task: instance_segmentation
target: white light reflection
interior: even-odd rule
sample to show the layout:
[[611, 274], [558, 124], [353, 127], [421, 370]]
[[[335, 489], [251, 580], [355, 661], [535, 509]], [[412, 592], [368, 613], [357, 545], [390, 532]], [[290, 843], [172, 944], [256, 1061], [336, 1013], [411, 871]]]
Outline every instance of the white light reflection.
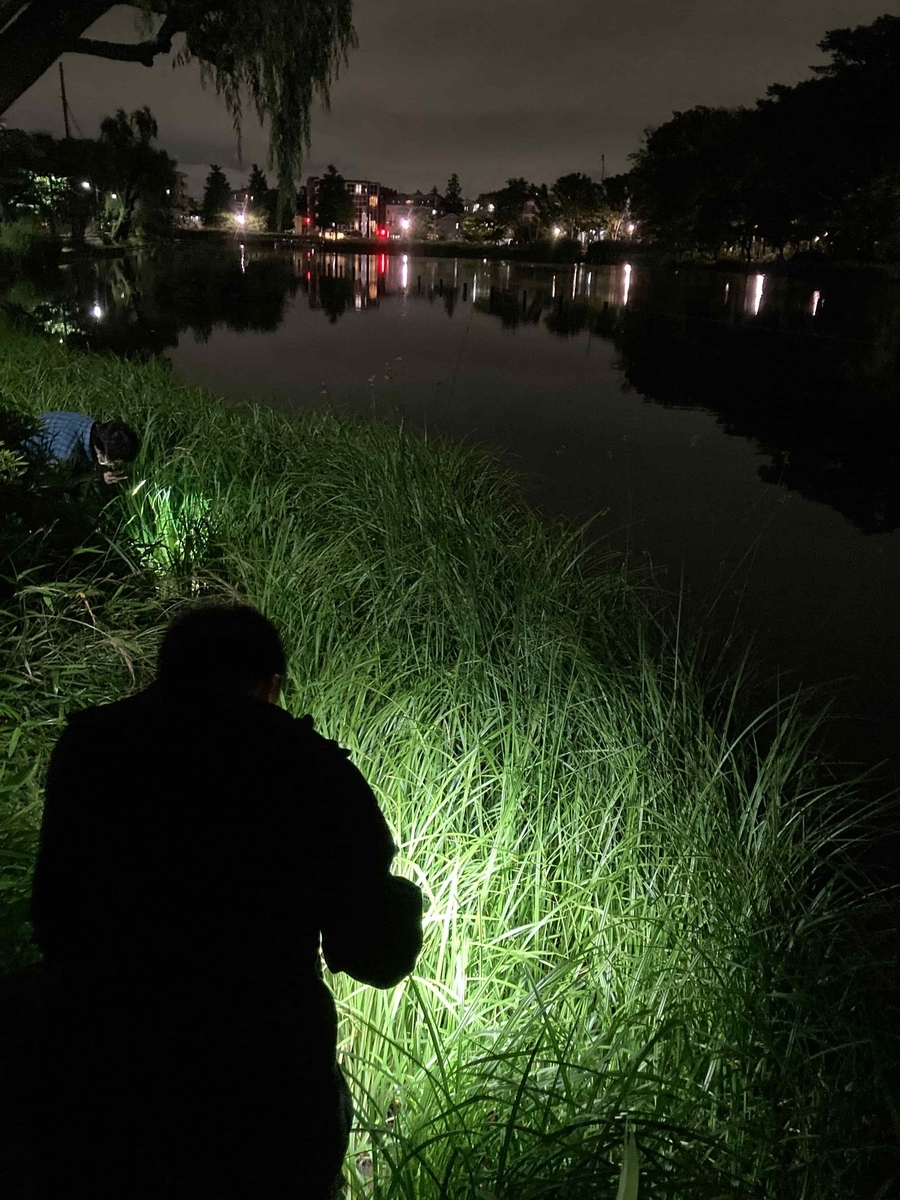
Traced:
[[817, 289], [813, 294], [811, 300], [811, 314], [814, 318], [817, 314], [821, 300], [821, 294]]
[[765, 276], [760, 274], [753, 276], [753, 290], [751, 302], [751, 315], [757, 316], [759, 312], [763, 295], [765, 280]]
[[730, 288], [730, 282], [726, 282], [725, 286], [724, 301], [727, 304], [729, 298]]
[[551, 298], [556, 298], [556, 274], [552, 278], [552, 283]]
[[409, 269], [408, 260], [408, 256], [404, 254], [402, 257], [401, 281], [401, 285], [404, 290], [408, 287], [408, 275]]
[[623, 299], [623, 306], [627, 306], [629, 297], [631, 283], [632, 267], [629, 263], [623, 265], [624, 278]]
[[245, 243], [240, 243], [240, 267], [242, 274], [246, 272], [246, 252]]

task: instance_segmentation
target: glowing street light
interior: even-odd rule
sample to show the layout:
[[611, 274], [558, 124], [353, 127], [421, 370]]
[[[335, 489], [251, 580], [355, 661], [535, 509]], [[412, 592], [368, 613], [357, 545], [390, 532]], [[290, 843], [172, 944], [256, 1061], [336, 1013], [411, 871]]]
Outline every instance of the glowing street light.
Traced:
[[403, 229], [408, 231], [410, 227], [410, 222], [409, 218], [402, 218], [400, 223]]
[[552, 231], [554, 237], [558, 237], [561, 235], [562, 231], [560, 227], [555, 226]]
[[81, 187], [85, 190], [90, 190], [91, 185], [88, 181], [84, 180], [81, 183]]
[[635, 223], [628, 223], [626, 227], [628, 235], [633, 235], [635, 228]]
[[91, 314], [94, 318], [98, 320], [102, 319], [103, 315], [103, 311], [99, 304], [95, 304], [91, 310]]
[[244, 213], [235, 214], [235, 219], [236, 223], [240, 226], [244, 226], [246, 223], [246, 217]]

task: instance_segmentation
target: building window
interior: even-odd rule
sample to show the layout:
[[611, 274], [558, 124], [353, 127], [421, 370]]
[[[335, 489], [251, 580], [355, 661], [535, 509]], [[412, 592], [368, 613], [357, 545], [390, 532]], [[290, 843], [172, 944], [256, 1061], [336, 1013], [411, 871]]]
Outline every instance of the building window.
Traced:
[[373, 207], [377, 207], [378, 199], [377, 201], [377, 196], [373, 195], [369, 195], [369, 206], [375, 208]]
[[358, 195], [362, 194], [363, 189], [362, 184], [356, 182], [355, 187], [355, 194]]

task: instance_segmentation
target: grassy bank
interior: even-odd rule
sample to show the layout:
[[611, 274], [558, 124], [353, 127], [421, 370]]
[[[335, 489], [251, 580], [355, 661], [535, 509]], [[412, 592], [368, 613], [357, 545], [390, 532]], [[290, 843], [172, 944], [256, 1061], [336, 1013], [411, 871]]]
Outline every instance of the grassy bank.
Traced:
[[26, 895], [45, 762], [68, 710], [121, 696], [147, 680], [161, 623], [183, 600], [205, 593], [234, 594], [257, 604], [279, 624], [290, 651], [287, 705], [348, 746], [373, 784], [402, 848], [398, 868], [425, 889], [427, 943], [415, 977], [386, 994], [332, 979], [341, 1006], [343, 1055], [360, 1116], [348, 1168], [355, 1196], [569, 1198], [613, 1195], [622, 1178], [646, 1197], [844, 1197], [877, 1192], [886, 1049], [868, 1034], [864, 983], [877, 966], [856, 933], [870, 900], [848, 865], [860, 816], [853, 795], [829, 783], [804, 751], [809, 732], [788, 701], [752, 713], [739, 681], [710, 684], [687, 648], [618, 570], [586, 563], [575, 540], [538, 522], [488, 456], [381, 426], [226, 407], [199, 391], [178, 386], [164, 367], [93, 358], [7, 332], [0, 342], [0, 397], [26, 413], [61, 407], [126, 418], [142, 430], [146, 446], [127, 489], [99, 499], [93, 533], [63, 503], [53, 531], [31, 538], [11, 524], [4, 544], [19, 565], [5, 598], [0, 681], [0, 878], [6, 967], [29, 960]]

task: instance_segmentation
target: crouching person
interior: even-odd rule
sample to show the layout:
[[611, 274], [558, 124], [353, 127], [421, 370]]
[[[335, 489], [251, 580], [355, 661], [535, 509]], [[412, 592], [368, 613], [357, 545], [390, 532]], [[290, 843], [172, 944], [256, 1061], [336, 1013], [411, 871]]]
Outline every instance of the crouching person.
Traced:
[[340, 1190], [352, 1108], [336, 1059], [337, 1020], [320, 962], [378, 988], [392, 987], [411, 971], [421, 946], [421, 892], [390, 872], [395, 847], [373, 793], [344, 750], [315, 732], [311, 717], [295, 719], [277, 705], [286, 658], [276, 629], [258, 612], [246, 606], [197, 606], [170, 626], [161, 645], [156, 682], [134, 697], [73, 715], [52, 756], [33, 894], [33, 921], [45, 962], [48, 1033], [43, 1087], [45, 1136], [43, 1195], [50, 1197], [270, 1197], [325, 1200]]

